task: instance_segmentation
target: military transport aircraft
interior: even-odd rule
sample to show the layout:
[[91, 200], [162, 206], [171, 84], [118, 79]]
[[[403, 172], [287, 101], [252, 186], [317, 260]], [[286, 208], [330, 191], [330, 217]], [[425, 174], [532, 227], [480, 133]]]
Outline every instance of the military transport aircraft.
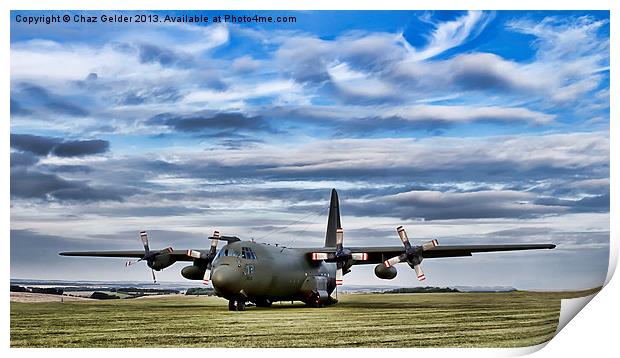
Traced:
[[[126, 264], [128, 265], [144, 260], [150, 268], [155, 282], [154, 270], [159, 271], [179, 261], [190, 261], [194, 263], [181, 269], [181, 275], [190, 280], [203, 280], [205, 284], [211, 281], [215, 294], [229, 300], [229, 310], [244, 310], [248, 301], [260, 307], [269, 307], [274, 301], [289, 301], [300, 300], [312, 307], [320, 307], [338, 302], [331, 295], [337, 286], [342, 284], [342, 277], [349, 272], [352, 266], [362, 264], [377, 264], [374, 270], [376, 277], [391, 280], [397, 276], [396, 263], [405, 262], [416, 272], [419, 281], [426, 279], [421, 267], [422, 259], [470, 256], [474, 253], [500, 251], [543, 249], [554, 249], [554, 244], [467, 245], [440, 245], [436, 239], [417, 246], [411, 244], [403, 227], [399, 226], [396, 230], [404, 246], [368, 247], [344, 247], [337, 191], [332, 189], [324, 248], [293, 248], [241, 240], [235, 236], [223, 236], [216, 230], [211, 238], [211, 247], [206, 250], [174, 250], [170, 247], [162, 250], [150, 250], [146, 231], [139, 232], [145, 251], [111, 251], [61, 252], [63, 256], [125, 257], [139, 259]], [[217, 252], [218, 241], [226, 241], [225, 245]]]

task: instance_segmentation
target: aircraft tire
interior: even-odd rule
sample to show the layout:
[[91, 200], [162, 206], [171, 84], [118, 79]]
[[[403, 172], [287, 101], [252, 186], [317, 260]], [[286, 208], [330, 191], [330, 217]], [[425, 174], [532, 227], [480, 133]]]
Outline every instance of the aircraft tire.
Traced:
[[306, 303], [309, 307], [317, 308], [321, 308], [323, 305], [320, 301], [320, 297], [318, 293], [314, 294], [310, 294]]
[[229, 311], [236, 311], [236, 307], [235, 302], [234, 300], [229, 300], [228, 307]]
[[245, 311], [246, 306], [245, 301], [239, 300], [241, 301], [237, 301], [237, 311]]

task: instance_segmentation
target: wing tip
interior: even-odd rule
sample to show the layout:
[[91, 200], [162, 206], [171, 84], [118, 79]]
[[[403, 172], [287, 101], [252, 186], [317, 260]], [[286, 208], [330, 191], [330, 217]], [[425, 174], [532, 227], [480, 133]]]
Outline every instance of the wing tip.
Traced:
[[84, 253], [80, 252], [60, 252], [59, 255], [62, 256], [80, 256]]

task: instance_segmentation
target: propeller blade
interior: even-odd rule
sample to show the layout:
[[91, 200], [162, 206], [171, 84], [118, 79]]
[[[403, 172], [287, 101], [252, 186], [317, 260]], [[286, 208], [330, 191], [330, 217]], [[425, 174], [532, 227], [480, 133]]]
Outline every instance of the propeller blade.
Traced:
[[125, 266], [128, 267], [142, 260], [143, 259], [138, 259], [140, 260], [132, 261], [126, 261]]
[[140, 234], [140, 238], [142, 242], [146, 253], [147, 253], [150, 251], [149, 246], [148, 239], [146, 231], [141, 231]]
[[190, 257], [198, 259], [201, 258], [201, 254], [202, 255], [200, 251], [192, 250], [187, 250], [186, 255]]
[[[406, 258], [406, 254], [401, 254], [403, 255], [400, 255], [384, 261], [384, 265], [387, 269], [388, 268], [392, 266], [405, 260]], [[404, 255], [404, 259], [403, 257]]]
[[417, 276], [418, 280], [421, 281], [425, 280], [425, 276], [422, 270], [421, 265], [415, 265], [414, 268], [415, 271]]
[[312, 253], [312, 257], [311, 255], [313, 261], [317, 261], [326, 260], [328, 259], [328, 253], [316, 252]]
[[212, 271], [208, 268], [207, 268], [203, 277], [203, 283], [204, 285], [208, 285], [209, 283], [211, 272]]
[[434, 239], [430, 241], [423, 244], [422, 245], [422, 249], [424, 250], [428, 250], [433, 248], [437, 246], [438, 246], [438, 240]]
[[342, 269], [337, 269], [336, 272], [336, 285], [339, 286], [343, 284], [343, 273]]
[[399, 226], [397, 229], [398, 234], [406, 249], [408, 250], [411, 246], [407, 235], [405, 230], [403, 226]]
[[162, 254], [169, 253], [173, 253], [173, 248], [171, 247], [167, 247], [167, 248], [160, 250], [159, 254], [160, 253]]
[[216, 253], [217, 249], [218, 241], [220, 237], [220, 235], [219, 231], [215, 230], [211, 239], [211, 241], [210, 254], [214, 255]]
[[157, 283], [154, 271], [152, 268], [151, 270], [153, 281], [154, 285], [155, 284]]
[[360, 261], [364, 261], [368, 260], [368, 254], [366, 253], [352, 253], [351, 255], [353, 260]]
[[338, 228], [336, 232], [336, 247], [338, 251], [342, 250], [343, 246], [344, 231], [343, 228]]

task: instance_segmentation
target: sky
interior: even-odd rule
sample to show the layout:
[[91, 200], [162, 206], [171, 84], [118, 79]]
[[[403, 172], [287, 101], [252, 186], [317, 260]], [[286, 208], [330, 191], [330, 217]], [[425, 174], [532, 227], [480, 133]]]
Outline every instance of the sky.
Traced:
[[[297, 22], [264, 24], [215, 23], [87, 24], [26, 24], [16, 21], [16, 15], [38, 16], [40, 12], [11, 11], [11, 278], [103, 280], [149, 280], [146, 266], [125, 267], [122, 259], [58, 257], [57, 252], [71, 250], [141, 250], [138, 231], [148, 230], [152, 248], [171, 246], [178, 249], [207, 247], [212, 230], [262, 242], [305, 247], [323, 245], [331, 188], [338, 188], [346, 246], [400, 245], [395, 228], [403, 224], [416, 244], [436, 237], [440, 244], [555, 243], [556, 250], [483, 254], [465, 258], [425, 260], [423, 264], [429, 286], [511, 286], [523, 289], [580, 289], [601, 285], [606, 275], [609, 253], [609, 11], [371, 11], [225, 12], [236, 15], [295, 16]], [[373, 265], [357, 266], [345, 278], [345, 284], [418, 286], [414, 271], [400, 264], [397, 278], [388, 282], [374, 277]], [[161, 281], [182, 281], [179, 262], [157, 274]], [[224, 12], [186, 12], [151, 12], [159, 16], [197, 14], [213, 17]], [[70, 15], [113, 15], [119, 12], [79, 12]]]

